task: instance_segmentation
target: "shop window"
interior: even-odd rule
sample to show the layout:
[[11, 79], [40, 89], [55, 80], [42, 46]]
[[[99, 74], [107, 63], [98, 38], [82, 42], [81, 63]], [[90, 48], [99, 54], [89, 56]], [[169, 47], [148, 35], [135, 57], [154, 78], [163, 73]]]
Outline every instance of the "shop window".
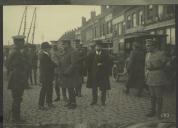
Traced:
[[119, 29], [118, 34], [121, 35], [122, 33], [122, 25], [123, 24], [119, 23], [119, 28], [118, 26]]
[[130, 14], [127, 18], [127, 27], [128, 29], [132, 27], [131, 24], [131, 17]]
[[140, 25], [144, 24], [143, 13], [143, 11], [139, 11], [139, 25]]
[[134, 13], [132, 18], [133, 22], [131, 23], [133, 23], [133, 27], [136, 27], [137, 25], [137, 18], [136, 13]]
[[162, 18], [164, 9], [163, 5], [158, 5], [158, 14], [159, 18]]
[[167, 44], [170, 44], [175, 45], [175, 28], [171, 27], [173, 28], [170, 28], [166, 29], [167, 38], [166, 42], [167, 40]]
[[148, 8], [147, 12], [148, 18], [148, 19], [152, 19], [153, 17], [153, 5], [149, 5]]

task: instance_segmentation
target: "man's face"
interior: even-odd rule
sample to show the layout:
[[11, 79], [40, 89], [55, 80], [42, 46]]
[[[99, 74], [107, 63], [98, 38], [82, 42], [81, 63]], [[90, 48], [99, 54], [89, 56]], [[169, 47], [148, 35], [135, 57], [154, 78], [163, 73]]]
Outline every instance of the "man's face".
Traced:
[[102, 47], [100, 45], [96, 45], [96, 48], [95, 46], [96, 51], [101, 51]]
[[146, 48], [147, 52], [152, 52], [155, 48], [155, 47], [152, 43], [148, 42], [146, 44]]
[[24, 40], [14, 40], [14, 44], [16, 44], [16, 47], [20, 49], [24, 48]]
[[68, 49], [69, 48], [69, 44], [67, 43], [63, 43], [63, 46], [64, 50]]

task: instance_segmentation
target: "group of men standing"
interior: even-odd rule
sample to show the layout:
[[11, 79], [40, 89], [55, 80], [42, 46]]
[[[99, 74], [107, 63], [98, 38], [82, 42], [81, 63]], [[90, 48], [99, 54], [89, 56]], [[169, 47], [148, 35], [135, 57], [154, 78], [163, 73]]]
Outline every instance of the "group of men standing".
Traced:
[[[41, 87], [39, 99], [39, 109], [44, 110], [46, 109], [45, 102], [49, 108], [54, 107], [52, 95], [53, 95], [53, 84], [55, 84], [56, 96], [55, 102], [60, 100], [60, 89], [62, 89], [62, 94], [65, 101], [67, 102], [65, 106], [70, 109], [75, 109], [77, 106], [76, 96], [81, 96], [81, 91], [83, 79], [83, 69], [86, 69], [87, 73], [87, 88], [91, 88], [92, 92], [92, 101], [90, 105], [96, 105], [98, 101], [98, 88], [101, 92], [101, 104], [105, 107], [106, 99], [106, 92], [111, 89], [110, 84], [109, 77], [111, 69], [112, 63], [111, 58], [106, 51], [102, 49], [103, 42], [100, 40], [95, 41], [95, 48], [93, 49], [86, 55], [82, 52], [81, 47], [80, 40], [76, 40], [77, 47], [73, 48], [70, 40], [62, 40], [62, 46], [59, 50], [59, 47], [55, 46], [51, 50], [52, 46], [47, 42], [43, 42], [41, 45], [41, 50], [39, 54], [39, 59], [40, 79]], [[159, 117], [161, 112], [163, 100], [162, 92], [162, 88], [165, 83], [165, 78], [163, 68], [166, 64], [165, 57], [162, 51], [159, 51], [156, 46], [156, 42], [152, 40], [147, 40], [146, 45], [147, 51], [145, 64], [142, 65], [138, 62], [144, 62], [144, 55], [141, 54], [141, 57], [137, 58], [136, 56], [140, 54], [138, 45], [134, 45], [135, 49], [130, 56], [131, 57], [136, 59], [138, 63], [133, 63], [139, 68], [131, 68], [127, 71], [131, 72], [132, 71], [137, 72], [135, 76], [134, 75], [134, 80], [130, 78], [129, 80], [136, 81], [136, 84], [142, 84], [145, 82], [149, 86], [151, 97], [151, 110], [147, 116], [151, 117], [155, 115], [157, 110]], [[26, 52], [25, 45], [25, 36], [14, 36], [14, 48], [9, 56], [8, 61], [8, 65], [9, 77], [8, 88], [11, 89], [13, 101], [12, 106], [12, 116], [14, 121], [21, 121], [20, 114], [20, 105], [22, 101], [23, 92], [28, 86], [28, 69], [28, 63], [26, 55], [24, 53]], [[135, 62], [135, 59], [128, 64], [132, 66], [131, 62]], [[139, 69], [144, 67], [146, 71]], [[135, 83], [130, 81], [130, 85]], [[144, 77], [144, 72], [146, 76], [146, 80]], [[155, 109], [157, 105], [158, 109]]]
[[[91, 105], [95, 105], [97, 103], [98, 87], [100, 88], [101, 92], [101, 99], [102, 105], [105, 105], [106, 97], [106, 90], [111, 88], [110, 87], [109, 80], [109, 76], [110, 62], [109, 55], [101, 49], [102, 45], [102, 41], [96, 41], [96, 50], [92, 51], [87, 55], [84, 54], [81, 47], [80, 40], [76, 40], [76, 48], [71, 47], [71, 41], [69, 40], [62, 40], [62, 49], [58, 49], [58, 48], [55, 44], [54, 46], [50, 57], [50, 51], [51, 47], [49, 43], [47, 42], [42, 43], [42, 51], [40, 57], [40, 75], [42, 86], [40, 94], [39, 104], [39, 108], [41, 109], [45, 109], [44, 104], [45, 100], [45, 94], [48, 98], [47, 103], [49, 107], [53, 107], [52, 100], [52, 86], [54, 80], [57, 99], [56, 97], [55, 101], [59, 101], [60, 99], [60, 88], [62, 88], [62, 92], [63, 98], [67, 103], [68, 104], [64, 105], [70, 109], [74, 109], [77, 107], [76, 96], [82, 97], [81, 96], [81, 91], [83, 79], [84, 69], [87, 69], [88, 78], [87, 85], [88, 88], [92, 88], [92, 101]], [[68, 93], [68, 98], [67, 95], [67, 91]]]

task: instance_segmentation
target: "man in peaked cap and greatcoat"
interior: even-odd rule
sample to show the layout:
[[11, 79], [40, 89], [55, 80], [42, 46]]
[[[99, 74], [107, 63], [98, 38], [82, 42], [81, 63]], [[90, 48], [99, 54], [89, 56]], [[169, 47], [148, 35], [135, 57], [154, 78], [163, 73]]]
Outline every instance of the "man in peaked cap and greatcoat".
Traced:
[[91, 105], [95, 105], [97, 104], [98, 94], [98, 88], [100, 89], [101, 93], [101, 102], [103, 106], [105, 105], [106, 97], [106, 91], [109, 90], [110, 90], [110, 84], [109, 80], [110, 66], [111, 66], [110, 63], [111, 61], [109, 55], [103, 50], [102, 49], [102, 44], [103, 44], [101, 40], [97, 40], [96, 42], [95, 40], [96, 45], [95, 50], [94, 52], [90, 53], [90, 55], [88, 55], [87, 64], [88, 71], [87, 88], [91, 88], [92, 90], [92, 101]]
[[151, 97], [151, 107], [150, 112], [145, 116], [150, 117], [152, 117], [156, 115], [157, 113], [158, 118], [161, 118], [162, 107], [163, 103], [163, 89], [164, 85], [169, 84], [166, 82], [168, 82], [164, 71], [165, 65], [166, 67], [167, 60], [166, 56], [164, 52], [158, 49], [157, 43], [159, 43], [155, 40], [151, 39], [147, 39], [146, 42], [146, 47], [147, 51], [145, 63], [145, 77], [146, 83], [149, 87]]
[[68, 104], [64, 105], [70, 109], [75, 109], [77, 105], [76, 100], [75, 89], [80, 83], [80, 79], [78, 69], [78, 59], [77, 52], [72, 48], [70, 40], [63, 40], [63, 44], [64, 52], [63, 57], [61, 59], [61, 81], [62, 85], [60, 85], [64, 88], [67, 88], [69, 96], [69, 100]]
[[14, 44], [14, 48], [12, 52], [10, 54], [7, 61], [7, 68], [9, 72], [8, 89], [12, 90], [11, 91], [12, 97], [12, 120], [17, 123], [20, 123], [24, 121], [21, 118], [20, 113], [22, 98], [25, 87], [26, 89], [27, 83], [27, 79], [26, 75], [27, 69], [27, 64], [24, 54], [23, 56], [23, 51], [25, 39], [25, 36], [19, 35], [13, 37]]

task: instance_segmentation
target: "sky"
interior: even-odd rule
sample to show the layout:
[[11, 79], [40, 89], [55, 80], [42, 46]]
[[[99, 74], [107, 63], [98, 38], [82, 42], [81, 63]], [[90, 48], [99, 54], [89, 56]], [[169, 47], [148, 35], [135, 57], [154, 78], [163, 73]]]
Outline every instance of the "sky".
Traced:
[[[30, 26], [34, 9], [36, 8], [37, 16], [36, 23], [35, 36], [34, 43], [40, 43], [44, 41], [58, 40], [65, 32], [81, 26], [81, 20], [82, 16], [86, 17], [88, 20], [90, 17], [90, 12], [92, 11], [96, 11], [97, 16], [101, 11], [100, 6], [88, 6], [68, 5], [40, 5], [34, 6], [36, 5], [30, 5], [29, 7], [28, 5], [27, 16], [27, 26], [26, 33], [28, 33]], [[12, 36], [17, 35], [20, 27], [20, 24], [25, 7], [26, 6], [3, 6], [3, 45], [7, 45], [7, 44], [11, 45], [13, 41], [12, 40]]]

